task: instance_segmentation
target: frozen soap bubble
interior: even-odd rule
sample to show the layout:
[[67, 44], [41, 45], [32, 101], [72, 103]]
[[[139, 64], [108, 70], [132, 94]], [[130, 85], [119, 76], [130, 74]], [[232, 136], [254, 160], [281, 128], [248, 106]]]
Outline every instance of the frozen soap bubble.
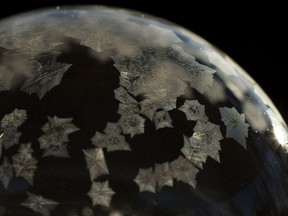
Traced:
[[253, 79], [228, 57], [203, 39], [188, 30], [167, 21], [132, 11], [102, 7], [86, 6], [49, 9], [21, 14], [2, 20], [0, 26], [0, 215], [87, 216], [97, 215], [142, 216], [240, 216], [277, 216], [288, 214], [287, 155], [287, 127], [274, 105]]

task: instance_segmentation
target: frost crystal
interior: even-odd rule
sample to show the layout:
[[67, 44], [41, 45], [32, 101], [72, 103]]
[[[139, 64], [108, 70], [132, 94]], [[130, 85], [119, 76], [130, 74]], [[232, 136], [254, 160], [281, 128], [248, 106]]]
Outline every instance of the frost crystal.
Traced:
[[[211, 68], [197, 62], [194, 57], [189, 55], [181, 48], [174, 45], [172, 47], [161, 49], [147, 48], [138, 52], [138, 54], [131, 57], [119, 56], [114, 56], [113, 59], [115, 63], [114, 66], [120, 71], [121, 77], [121, 84], [123, 85], [131, 92], [135, 95], [141, 94], [156, 90], [165, 89], [170, 97], [177, 97], [184, 93], [184, 89], [188, 86], [182, 81], [186, 80], [189, 81], [191, 86], [200, 92], [201, 94], [207, 91], [212, 85], [213, 75], [216, 71]], [[154, 80], [158, 80], [156, 84]]]
[[9, 114], [7, 114], [2, 118], [1, 123], [1, 128], [4, 129], [17, 129], [20, 125], [24, 123], [24, 122], [27, 118], [27, 115], [25, 110], [14, 109], [14, 111]]
[[168, 127], [173, 127], [172, 125], [172, 121], [170, 117], [168, 112], [164, 110], [160, 111], [159, 111], [155, 113], [154, 118], [154, 122], [157, 130], [158, 129]]
[[18, 131], [15, 129], [13, 130], [8, 130], [4, 131], [4, 132], [1, 138], [2, 139], [0, 145], [2, 144], [5, 149], [7, 149], [12, 146], [17, 144], [18, 142], [19, 144], [19, 139], [22, 133]]
[[[158, 49], [152, 48], [146, 48], [138, 51], [131, 56], [120, 56], [122, 55], [113, 56], [114, 66], [120, 71], [120, 85], [124, 86], [132, 95], [136, 96], [140, 95], [143, 96], [143, 100], [139, 102], [141, 114], [152, 120], [155, 112], [159, 109], [162, 109], [168, 111], [176, 108], [176, 99], [185, 93], [185, 89], [189, 86], [186, 84], [190, 81], [190, 85], [201, 93], [208, 91], [212, 85], [214, 70], [197, 62], [194, 57], [186, 53], [183, 49], [176, 45], [171, 46], [171, 47]], [[136, 108], [135, 101], [132, 108]], [[131, 105], [127, 107], [131, 110]], [[122, 106], [121, 110], [125, 112]], [[121, 101], [122, 95], [121, 98], [117, 100]]]
[[155, 164], [155, 175], [157, 183], [157, 187], [159, 191], [161, 189], [165, 186], [169, 186], [172, 187], [173, 185], [173, 178], [171, 168], [169, 163], [167, 162], [160, 164]]
[[[161, 107], [156, 105], [158, 104], [153, 103], [155, 102], [148, 99], [145, 100], [141, 101], [139, 104], [141, 108], [140, 113], [144, 115], [152, 121], [155, 113], [158, 108], [159, 108]], [[176, 104], [175, 102], [175, 106], [176, 108]]]
[[28, 159], [32, 158], [32, 155], [33, 151], [31, 147], [31, 143], [27, 143], [29, 144], [24, 144], [20, 145], [18, 152], [21, 157], [26, 158], [30, 158]]
[[152, 169], [153, 168], [143, 169], [139, 168], [139, 172], [138, 174], [134, 180], [134, 182], [136, 182], [139, 187], [140, 192], [147, 191], [155, 193], [157, 188], [157, 191], [161, 190], [164, 186], [173, 186], [173, 174], [169, 162], [164, 162], [166, 163], [159, 164], [155, 164], [154, 173]]
[[185, 136], [184, 137], [184, 145], [182, 149], [181, 150], [185, 157], [196, 166], [200, 168], [202, 168], [202, 163], [204, 163], [206, 161], [208, 154], [205, 144], [202, 143], [194, 139], [192, 138], [194, 137], [189, 138]]
[[128, 57], [118, 56], [114, 56], [113, 59], [115, 63], [114, 65], [120, 72], [122, 78], [126, 80], [127, 86], [125, 84], [125, 86], [129, 91], [130, 92], [134, 93], [134, 92], [137, 88], [136, 84], [140, 82], [144, 77], [146, 75], [151, 72], [153, 67], [156, 63], [152, 64], [150, 63], [152, 63], [151, 59], [155, 56], [155, 50], [153, 49], [146, 49], [140, 54], [134, 57], [134, 55], [132, 58]]
[[186, 183], [194, 188], [196, 185], [196, 175], [198, 172], [197, 168], [194, 166], [187, 160], [181, 156], [175, 160], [170, 163], [171, 168], [172, 176], [179, 181]]
[[120, 102], [119, 107], [118, 113], [121, 115], [123, 115], [128, 112], [135, 113], [139, 113], [140, 111], [138, 103], [128, 92], [126, 89], [121, 86], [118, 89], [114, 90], [115, 94], [115, 98]]
[[102, 149], [100, 148], [97, 148], [93, 149], [83, 150], [83, 154], [84, 153], [87, 165], [87, 169], [89, 169], [90, 177], [91, 181], [102, 175], [110, 174], [109, 173], [104, 154]]
[[213, 75], [216, 71], [215, 70], [211, 68], [201, 64], [195, 61], [193, 64], [186, 64], [185, 67], [188, 72], [190, 72], [190, 76], [188, 76], [188, 79], [190, 83], [191, 87], [195, 89], [202, 94], [208, 91], [212, 86], [213, 79]]
[[185, 103], [178, 109], [185, 113], [187, 120], [195, 120], [193, 121], [202, 120], [208, 120], [208, 118], [205, 113], [205, 106], [200, 104], [197, 100], [186, 100]]
[[88, 196], [91, 198], [93, 205], [93, 206], [98, 205], [109, 207], [113, 196], [115, 193], [109, 186], [108, 181], [104, 181], [106, 182], [93, 182], [90, 191], [88, 192]]
[[49, 68], [53, 65], [57, 65], [56, 57], [61, 53], [53, 50], [42, 51], [40, 52], [35, 50], [33, 51], [20, 47], [24, 49], [12, 49], [4, 52], [1, 57], [2, 61], [1, 60], [2, 65], [0, 67], [0, 91], [11, 90], [17, 90], [21, 89], [23, 85], [27, 81], [32, 79], [37, 75], [41, 73]]
[[120, 87], [114, 90], [115, 96], [116, 99], [120, 102], [124, 104], [137, 103], [137, 102], [128, 92], [124, 87], [120, 86]]
[[17, 128], [24, 123], [27, 118], [27, 115], [25, 110], [14, 109], [10, 114], [6, 114], [2, 119], [0, 125], [0, 130], [2, 133], [1, 137], [0, 138], [0, 146], [3, 145], [6, 149], [18, 143], [20, 138], [21, 134], [18, 130], [17, 132]]
[[27, 192], [28, 196], [27, 198], [21, 205], [34, 211], [34, 212], [42, 214], [44, 216], [49, 216], [51, 211], [58, 205], [58, 203], [52, 200], [43, 198], [41, 195], [37, 195], [30, 193]]
[[41, 65], [41, 69], [45, 69], [43, 68], [51, 66], [54, 64], [54, 65], [57, 64], [57, 58], [61, 53], [57, 51], [51, 50], [48, 51], [39, 53], [38, 55], [33, 58]]
[[246, 142], [245, 138], [249, 137], [248, 136], [248, 131], [249, 125], [245, 122], [245, 118], [244, 114], [239, 114], [237, 110], [233, 107], [232, 108], [222, 107], [223, 108], [219, 108], [221, 115], [221, 119], [224, 123], [226, 126], [226, 137], [229, 138], [233, 138], [245, 148], [246, 148]]
[[[120, 71], [121, 77], [121, 85], [125, 86], [133, 95], [144, 94], [152, 94], [151, 90], [156, 92], [161, 90], [165, 90], [170, 97], [175, 97], [179, 96], [184, 93], [184, 89], [188, 86], [179, 78], [179, 74], [181, 77], [181, 72], [177, 73], [177, 76], [175, 71], [181, 71], [178, 59], [174, 59], [177, 54], [177, 51], [171, 48], [161, 49], [147, 48], [140, 51], [135, 55], [131, 56], [112, 56], [115, 63], [114, 66]], [[172, 53], [175, 55], [168, 55]]]
[[202, 165], [206, 160], [208, 156], [219, 162], [219, 151], [221, 148], [219, 141], [224, 138], [223, 137], [220, 130], [220, 126], [206, 121], [197, 121], [192, 137], [188, 137], [184, 136], [184, 145], [181, 150], [187, 159], [193, 163], [196, 167], [202, 168]]
[[12, 157], [14, 170], [15, 170], [16, 177], [22, 177], [26, 180], [32, 185], [33, 185], [33, 182], [34, 174], [37, 168], [36, 163], [37, 165], [37, 160], [34, 159], [32, 155], [33, 150], [32, 150], [30, 142], [29, 144], [22, 144], [19, 149], [17, 154]]
[[129, 144], [126, 141], [123, 135], [119, 134], [121, 133], [121, 129], [119, 128], [118, 124], [108, 122], [104, 131], [106, 133], [104, 134], [103, 134], [97, 131], [94, 137], [92, 137], [92, 144], [93, 144], [101, 148], [106, 148], [108, 152], [112, 151], [121, 150], [130, 150]]
[[221, 149], [220, 144], [219, 142], [212, 142], [209, 144], [196, 139], [193, 136], [189, 138], [185, 136], [184, 137], [184, 145], [182, 149], [181, 150], [185, 157], [190, 161], [196, 166], [200, 168], [202, 168], [202, 164], [206, 162], [207, 157], [209, 156], [218, 162], [220, 162], [219, 155], [219, 150]]
[[40, 144], [40, 148], [44, 150], [43, 157], [49, 156], [62, 157], [69, 157], [69, 154], [66, 147], [66, 142], [70, 141], [69, 140], [68, 135], [74, 132], [79, 130], [72, 122], [73, 118], [59, 118], [56, 116], [52, 117], [48, 117], [48, 123], [47, 123], [41, 128], [44, 133], [39, 139]]
[[134, 180], [138, 185], [139, 187], [140, 192], [146, 191], [153, 192], [153, 194], [156, 190], [156, 179], [152, 169], [153, 168], [143, 169], [140, 168], [138, 174]]
[[7, 158], [4, 158], [3, 162], [2, 163], [1, 165], [0, 163], [0, 179], [3, 185], [6, 190], [8, 189], [9, 183], [11, 179], [13, 176], [13, 168], [11, 164], [9, 162]]
[[194, 128], [194, 132], [192, 136], [195, 141], [200, 142], [201, 142], [206, 145], [210, 145], [216, 143], [218, 144], [221, 139], [223, 139], [223, 137], [220, 130], [220, 126], [207, 121], [197, 121], [197, 123], [195, 127]]
[[141, 108], [141, 113], [151, 120], [153, 120], [153, 118], [157, 109], [162, 109], [166, 111], [169, 111], [176, 108], [176, 98], [160, 97], [157, 98], [153, 96], [154, 97], [148, 98], [143, 100], [139, 103]]
[[130, 134], [131, 137], [135, 136], [136, 134], [140, 134], [144, 133], [145, 119], [139, 115], [137, 114], [125, 114], [127, 115], [122, 115], [119, 121], [119, 124], [124, 134]]
[[29, 93], [27, 94], [37, 93], [40, 99], [50, 90], [56, 86], [59, 85], [65, 72], [70, 68], [71, 64], [58, 63], [54, 63], [52, 64], [42, 68], [42, 70], [26, 80], [21, 89], [23, 91]]

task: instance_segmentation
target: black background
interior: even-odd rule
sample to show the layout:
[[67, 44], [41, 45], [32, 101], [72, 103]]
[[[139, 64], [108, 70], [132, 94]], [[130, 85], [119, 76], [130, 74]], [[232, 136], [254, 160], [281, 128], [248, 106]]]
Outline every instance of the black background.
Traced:
[[137, 10], [161, 17], [167, 19], [183, 26], [204, 38], [225, 52], [248, 72], [260, 85], [270, 97], [286, 121], [288, 123], [288, 97], [286, 91], [288, 84], [285, 77], [287, 72], [287, 60], [285, 61], [287, 46], [284, 32], [287, 27], [287, 15], [285, 15], [285, 6], [275, 1], [263, 1], [259, 4], [246, 3], [242, 1], [231, 1], [227, 4], [216, 1], [212, 4], [207, 1], [196, 2], [196, 1], [169, 1], [164, 2], [147, 0], [145, 1], [125, 1], [113, 0], [77, 1], [60, 0], [58, 1], [40, 1], [32, 3], [25, 1], [18, 2], [12, 1], [5, 1], [5, 7], [3, 1], [0, 11], [0, 18], [19, 13], [25, 11], [40, 8], [60, 5], [87, 4], [96, 4], [126, 8]]

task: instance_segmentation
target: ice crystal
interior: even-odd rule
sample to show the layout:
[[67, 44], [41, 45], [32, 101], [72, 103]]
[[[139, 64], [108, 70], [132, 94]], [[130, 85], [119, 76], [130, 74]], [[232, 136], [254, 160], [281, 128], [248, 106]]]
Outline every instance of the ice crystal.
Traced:
[[11, 179], [12, 179], [13, 175], [13, 167], [10, 163], [7, 158], [4, 158], [3, 162], [2, 163], [1, 165], [0, 163], [0, 179], [5, 189], [8, 189], [9, 184]]
[[205, 106], [200, 104], [197, 100], [186, 100], [182, 106], [178, 109], [184, 112], [187, 118], [187, 120], [195, 120], [193, 121], [202, 120], [208, 120], [208, 118], [205, 113]]
[[130, 134], [131, 137], [133, 137], [137, 134], [141, 134], [144, 133], [145, 119], [139, 115], [137, 114], [129, 114], [129, 113], [125, 115], [122, 115], [119, 121], [119, 124], [124, 134]]
[[2, 144], [5, 149], [6, 149], [18, 143], [21, 135], [21, 132], [20, 132], [16, 129], [25, 122], [27, 118], [27, 115], [25, 110], [15, 109], [9, 114], [6, 114], [2, 119], [0, 125], [0, 130], [2, 133], [0, 139], [0, 147]]
[[54, 64], [43, 67], [42, 70], [33, 76], [27, 79], [21, 88], [21, 90], [28, 93], [28, 94], [37, 93], [40, 99], [49, 91], [56, 86], [59, 85], [65, 72], [70, 68], [71, 64], [58, 63], [54, 63]]
[[73, 118], [59, 118], [56, 116], [52, 117], [48, 117], [48, 123], [47, 123], [42, 127], [42, 131], [45, 133], [39, 138], [40, 148], [44, 150], [43, 157], [49, 156], [62, 157], [69, 157], [69, 154], [66, 147], [67, 143], [69, 139], [68, 135], [74, 132], [79, 130], [72, 122]]
[[42, 214], [44, 216], [49, 216], [51, 211], [58, 205], [58, 202], [56, 202], [52, 200], [44, 198], [40, 195], [37, 195], [30, 193], [27, 192], [28, 197], [27, 198], [21, 205], [34, 211], [34, 212]]
[[191, 162], [181, 156], [175, 160], [170, 163], [171, 168], [172, 176], [179, 181], [181, 181], [188, 184], [189, 185], [194, 188], [196, 185], [196, 174], [198, 173], [198, 169], [194, 166], [193, 166]]
[[93, 206], [98, 205], [109, 207], [113, 196], [115, 193], [109, 186], [108, 181], [104, 181], [106, 182], [93, 182], [90, 191], [88, 192], [88, 196], [91, 198], [93, 205]]
[[159, 111], [155, 113], [154, 118], [154, 122], [157, 130], [158, 129], [168, 127], [173, 127], [172, 125], [172, 121], [170, 117], [168, 112], [164, 110], [160, 111]]
[[140, 111], [138, 103], [128, 92], [126, 89], [121, 86], [118, 89], [114, 90], [115, 94], [115, 98], [120, 102], [119, 107], [118, 113], [122, 115], [123, 115], [128, 112], [135, 113], [139, 113]]
[[83, 150], [83, 154], [84, 153], [87, 165], [87, 169], [89, 169], [90, 177], [91, 181], [92, 181], [102, 175], [110, 174], [109, 173], [104, 154], [102, 149], [100, 148], [97, 148], [93, 149]]
[[121, 130], [118, 124], [114, 123], [110, 123], [108, 122], [104, 131], [105, 134], [101, 133], [97, 131], [94, 137], [92, 137], [92, 143], [98, 147], [102, 148], [106, 148], [108, 152], [112, 151], [121, 150], [130, 150], [129, 144], [126, 141], [124, 136], [120, 134], [121, 132]]
[[164, 186], [168, 186], [172, 187], [173, 185], [173, 177], [170, 165], [168, 162], [164, 162], [166, 163], [159, 164], [155, 164], [155, 176], [157, 184], [157, 189], [159, 190], [163, 188]]
[[14, 167], [16, 177], [22, 177], [26, 180], [32, 185], [33, 185], [33, 182], [34, 174], [37, 168], [36, 163], [37, 165], [37, 160], [33, 158], [32, 153], [33, 151], [31, 147], [31, 146], [30, 142], [29, 144], [22, 144], [19, 149], [17, 154], [12, 157], [13, 163], [13, 169]]
[[242, 145], [245, 149], [246, 147], [246, 142], [245, 138], [249, 137], [248, 136], [248, 129], [249, 125], [245, 122], [245, 118], [244, 114], [240, 114], [235, 108], [235, 107], [230, 108], [224, 107], [220, 107], [222, 108], [219, 108], [221, 115], [221, 119], [224, 123], [226, 126], [226, 137], [228, 138], [232, 138]]
[[219, 162], [219, 151], [221, 148], [220, 141], [223, 137], [220, 130], [220, 126], [206, 121], [197, 121], [196, 125], [194, 128], [194, 134], [190, 137], [184, 136], [184, 145], [181, 150], [184, 155], [190, 161], [197, 167], [202, 168], [202, 165], [206, 160], [208, 156]]
[[141, 169], [140, 167], [138, 174], [134, 180], [138, 185], [139, 187], [140, 192], [146, 191], [153, 192], [153, 193], [156, 192], [156, 179], [153, 171], [152, 168], [145, 169]]

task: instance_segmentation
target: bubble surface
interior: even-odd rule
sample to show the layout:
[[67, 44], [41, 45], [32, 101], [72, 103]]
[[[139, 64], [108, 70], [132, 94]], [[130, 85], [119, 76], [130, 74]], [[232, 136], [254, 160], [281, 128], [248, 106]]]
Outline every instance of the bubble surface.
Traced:
[[29, 12], [4, 19], [0, 23], [0, 215], [89, 216], [96, 215], [173, 216], [264, 215], [271, 216], [288, 214], [287, 151], [287, 126], [271, 101], [256, 82], [239, 66], [225, 54], [194, 33], [168, 21], [138, 12], [121, 9], [95, 6], [53, 8]]

